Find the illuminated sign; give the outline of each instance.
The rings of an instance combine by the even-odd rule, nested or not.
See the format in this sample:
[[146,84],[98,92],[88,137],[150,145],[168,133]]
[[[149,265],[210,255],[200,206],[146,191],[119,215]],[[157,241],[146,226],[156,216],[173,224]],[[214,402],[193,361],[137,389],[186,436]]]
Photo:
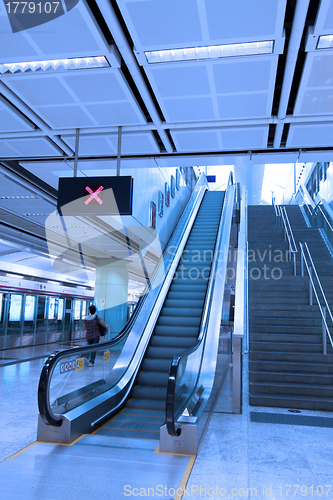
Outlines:
[[70,215],[132,215],[133,184],[133,180],[131,176],[107,176],[105,177],[84,177],[60,178],[58,188],[58,201],[57,206],[58,210],[63,216]]
[[27,294],[25,302],[24,315],[24,321],[33,321],[34,317],[35,303],[35,297],[33,296],[28,296]]
[[15,321],[19,322],[21,318],[21,317],[22,295],[12,294],[11,295],[10,302],[9,321]]
[[103,203],[102,199],[97,195],[105,188],[102,186],[100,186],[95,192],[88,186],[86,186],[85,189],[90,195],[90,197],[88,199],[84,201],[85,205],[88,205],[93,199],[96,200],[101,206]]

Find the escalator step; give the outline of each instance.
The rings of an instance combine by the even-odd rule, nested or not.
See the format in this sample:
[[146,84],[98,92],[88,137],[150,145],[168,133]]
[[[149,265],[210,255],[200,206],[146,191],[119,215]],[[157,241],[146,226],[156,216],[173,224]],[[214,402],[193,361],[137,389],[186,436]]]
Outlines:
[[149,409],[156,410],[165,411],[165,401],[160,400],[138,399],[134,399],[129,400],[127,403],[126,407],[130,409],[134,408],[143,409]]
[[165,301],[165,307],[170,308],[187,308],[194,309],[198,308],[202,309],[204,303],[204,299],[200,300],[194,299],[186,296],[187,300],[182,299],[180,300],[175,300],[167,298]]
[[138,421],[139,422],[122,421],[124,422],[112,420],[111,422],[104,427],[105,430],[110,429],[114,430],[145,431],[154,432],[154,431],[159,433],[160,428],[160,424],[158,423],[146,423]]
[[147,350],[147,358],[154,359],[154,360],[159,359],[163,359],[167,360],[171,363],[172,360],[174,356],[178,355],[183,352],[185,350],[178,347],[158,347],[150,346]]
[[[194,301],[196,301],[204,303],[205,297],[205,292],[198,292],[186,291],[186,298],[187,296],[189,302]],[[167,300],[177,301],[185,299],[184,298],[184,296],[182,292],[174,291],[170,291],[167,296]]]
[[157,325],[154,330],[154,334],[158,335],[159,336],[170,336],[176,337],[179,335],[183,337],[197,337],[199,329],[195,326],[183,326],[180,328],[177,326],[169,326]]
[[166,385],[165,387],[143,386],[137,385],[133,390],[132,395],[133,399],[141,399],[145,400],[148,399],[158,401],[163,401],[164,405],[165,404],[166,394]]
[[161,312],[161,316],[164,317],[170,317],[170,316],[174,318],[183,317],[201,318],[202,312],[202,308],[188,308],[182,307],[184,308],[176,307],[170,307],[164,306]]
[[171,361],[168,359],[154,359],[146,358],[143,363],[142,366],[142,370],[146,371],[163,372],[169,372],[171,364]]
[[137,381],[138,384],[144,386],[163,387],[165,388],[167,384],[168,380],[168,372],[166,372],[162,373],[162,372],[143,371],[139,373],[139,375]]
[[[195,344],[195,337],[168,336],[164,336],[154,335],[151,340],[151,346],[156,347],[178,347],[184,349],[191,347]],[[181,330],[179,333],[181,334]]]
[[157,323],[159,325],[181,326],[199,326],[201,321],[201,317],[178,317],[164,316],[160,316]]

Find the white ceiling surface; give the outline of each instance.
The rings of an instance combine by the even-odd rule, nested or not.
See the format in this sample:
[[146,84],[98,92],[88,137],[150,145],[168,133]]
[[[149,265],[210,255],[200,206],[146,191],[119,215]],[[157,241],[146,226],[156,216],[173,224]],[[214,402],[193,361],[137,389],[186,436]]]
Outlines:
[[[73,176],[74,156],[66,157],[66,148],[61,150],[61,143],[75,151],[75,129],[80,128],[78,176],[115,175],[118,126],[123,126],[121,173],[128,168],[141,168],[207,165],[224,171],[228,165],[235,165],[235,179],[247,183],[253,202],[259,202],[265,163],[332,161],[332,152],[324,149],[333,146],[333,49],[315,50],[319,35],[333,34],[333,0],[321,0],[315,24],[306,44],[306,56],[286,145],[273,151],[267,145],[270,124],[278,120],[271,116],[279,55],[285,50],[284,27],[286,0],[234,0],[230,2],[218,0],[116,0],[135,49],[136,61],[129,62],[125,55],[124,43],[119,41],[115,24],[105,15],[105,19],[116,46],[110,47],[86,3],[82,0],[69,13],[41,26],[13,34],[3,4],[0,5],[0,64],[38,60],[106,55],[111,64],[109,68],[0,76],[0,160],[18,159],[21,166],[56,190],[59,177]],[[143,51],[236,43],[264,41],[274,40],[274,54],[148,65]],[[32,228],[41,228],[50,209],[48,202],[37,193],[37,199],[12,198],[0,199],[0,207],[27,219]],[[50,261],[32,261],[45,258],[27,252],[23,241],[22,247],[9,248],[8,260],[28,259],[41,269],[49,269]],[[168,129],[176,150],[165,155],[152,131]],[[22,186],[12,194],[12,187],[0,182],[0,196],[24,196],[32,194]],[[115,63],[111,53],[122,53],[123,63],[133,75],[133,87],[120,66]],[[96,0],[103,15],[112,8],[107,0]],[[147,124],[139,94],[153,121]],[[322,151],[306,152],[306,148],[322,148]],[[159,109],[163,116],[158,120]],[[165,138],[160,134],[165,147]],[[295,0],[299,4],[306,0]]]

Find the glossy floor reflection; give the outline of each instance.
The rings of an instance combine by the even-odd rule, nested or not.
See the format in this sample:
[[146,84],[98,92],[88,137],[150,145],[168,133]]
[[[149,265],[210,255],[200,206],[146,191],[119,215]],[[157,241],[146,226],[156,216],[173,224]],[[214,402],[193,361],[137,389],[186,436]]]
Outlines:
[[[276,500],[283,498],[333,498],[332,472],[333,468],[333,428],[328,428],[256,422],[250,421],[250,412],[281,413],[288,413],[288,409],[249,407],[247,403],[247,361],[245,356],[244,362],[243,415],[232,415],[230,402],[232,377],[229,369],[217,398],[215,407],[188,481],[184,497],[196,500],[203,498],[268,498]],[[0,367],[1,396],[0,401],[0,460],[4,465],[11,462],[11,469],[15,470],[17,463],[25,467],[25,461],[29,454],[36,458],[34,469],[37,474],[42,462],[41,446],[30,452],[26,451],[12,461],[4,460],[36,441],[37,419],[37,387],[44,358]],[[132,463],[131,471],[132,477],[136,477],[136,461],[140,463],[140,457],[131,462],[132,451],[129,451],[125,460],[125,454],[113,452],[112,460],[119,461],[120,466],[126,468]],[[1,474],[5,484],[0,486],[2,492],[6,492],[5,496],[1,495],[5,500],[15,498],[15,483],[8,484],[9,478],[5,479],[6,473]],[[97,455],[103,451],[103,444],[88,440],[84,443]],[[333,418],[333,413],[302,411],[301,415],[321,416],[329,419]],[[64,489],[64,494],[70,493],[79,495],[81,491],[78,478],[77,486],[72,485],[68,491]],[[50,450],[50,461],[55,460],[65,447],[58,447],[59,452]],[[54,498],[51,483],[47,488],[48,496],[44,498]],[[51,474],[52,483],[57,475],[57,470],[45,474]],[[156,487],[157,482],[151,478],[151,488]],[[85,491],[85,498],[96,498]],[[176,481],[168,484],[178,484],[180,477],[179,473]],[[107,443],[107,448],[114,448],[115,444]],[[109,498],[103,492],[99,498]],[[131,448],[123,443],[118,447]],[[98,479],[97,459],[95,475]],[[144,483],[149,486],[150,479]],[[158,475],[159,481],[165,480]],[[164,461],[159,459],[161,466]]]
[[[280,413],[288,415],[288,409],[251,407],[247,404],[248,398],[247,356],[244,356],[243,415],[228,414],[221,410],[221,400],[217,402],[187,485],[187,493],[191,499],[198,500],[204,497],[231,499],[238,498],[269,498],[273,500],[284,498],[333,498],[333,428],[327,428],[293,425],[250,422],[250,412]],[[333,412],[304,411],[300,415],[318,416],[333,419]],[[228,394],[227,386],[220,394]]]

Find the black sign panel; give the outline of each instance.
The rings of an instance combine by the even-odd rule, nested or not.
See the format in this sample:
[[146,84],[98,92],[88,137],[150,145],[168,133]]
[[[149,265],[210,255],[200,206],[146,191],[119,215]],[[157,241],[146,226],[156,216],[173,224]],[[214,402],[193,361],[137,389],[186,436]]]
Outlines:
[[57,209],[64,215],[132,215],[133,181],[132,177],[128,176],[119,176],[115,177],[90,177],[60,178],[59,180]]

